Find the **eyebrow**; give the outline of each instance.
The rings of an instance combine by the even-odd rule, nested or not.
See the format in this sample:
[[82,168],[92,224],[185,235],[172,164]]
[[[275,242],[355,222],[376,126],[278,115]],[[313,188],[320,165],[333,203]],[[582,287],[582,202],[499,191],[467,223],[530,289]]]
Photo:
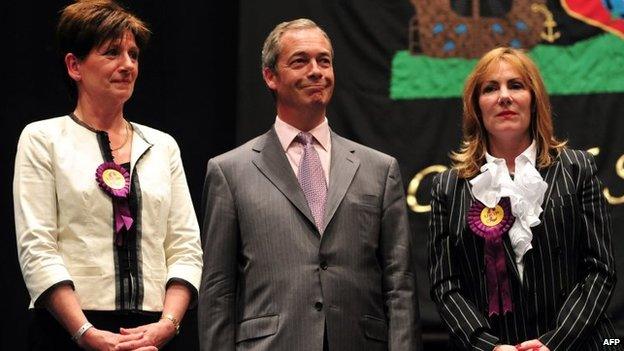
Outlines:
[[309,56],[309,54],[304,51],[298,51],[293,53],[289,56],[291,57],[300,56]]
[[302,50],[298,51],[297,51],[291,54],[289,57],[300,56],[320,56],[331,56],[331,53],[329,52],[321,52],[316,55],[311,55],[307,52]]
[[[516,81],[524,82],[524,80],[523,78],[518,76],[519,77],[513,77],[507,80],[507,82],[511,82]],[[482,83],[482,84],[495,83],[499,83],[499,81],[497,80],[487,80]]]

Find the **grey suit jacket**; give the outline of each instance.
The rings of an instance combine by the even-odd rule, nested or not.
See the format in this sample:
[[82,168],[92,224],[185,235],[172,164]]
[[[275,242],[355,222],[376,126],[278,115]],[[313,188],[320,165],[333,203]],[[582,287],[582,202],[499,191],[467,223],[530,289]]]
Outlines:
[[231,151],[209,161],[203,196],[204,215],[202,233],[205,263],[199,297],[199,332],[201,349],[205,351],[221,350],[322,351],[325,329],[330,350],[417,350],[419,345],[418,310],[410,247],[411,243],[401,179],[396,159],[343,138],[332,132],[331,167],[324,228],[321,234],[317,229],[301,188],[273,129],[265,134]]
[[[445,171],[434,180],[429,242],[431,294],[438,307],[442,319],[449,329],[456,348],[463,350],[492,350],[495,344],[516,344],[523,341],[539,338],[551,351],[568,350],[604,350],[603,339],[616,337],[605,311],[614,288],[616,279],[611,244],[611,223],[607,207],[601,192],[602,186],[596,175],[596,166],[592,156],[587,152],[565,149],[551,166],[540,171],[548,186],[540,218],[541,224],[533,228],[532,248],[524,257],[524,280],[520,281],[515,261],[515,255],[508,236],[504,238],[505,254],[512,292],[513,312],[501,317],[487,317],[488,305],[483,252],[484,240],[474,235],[466,224],[466,213],[474,200],[468,179],[459,179],[455,170]],[[609,350],[621,350],[620,346],[610,346]]]

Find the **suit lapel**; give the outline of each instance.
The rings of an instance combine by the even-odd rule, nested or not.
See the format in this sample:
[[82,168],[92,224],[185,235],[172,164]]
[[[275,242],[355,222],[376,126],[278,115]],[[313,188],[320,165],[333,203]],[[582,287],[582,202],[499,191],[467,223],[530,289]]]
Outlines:
[[[528,289],[529,286],[528,281],[533,278],[528,276],[529,269],[526,268],[532,264],[532,250],[529,250],[524,256],[524,279],[520,281],[520,275],[515,260],[516,256],[508,234],[506,235],[503,241],[507,258],[510,264],[506,265],[511,268],[522,289]],[[547,184],[547,188],[542,205],[543,212],[540,217],[543,222],[543,216],[549,203],[548,199],[550,198],[555,184],[555,180],[559,170],[560,162],[556,159],[551,166],[546,168],[540,169],[539,171],[542,177]],[[538,233],[544,232],[539,229],[543,226],[542,222],[540,225],[532,228],[531,230],[534,236]]]
[[[547,184],[547,188],[542,205],[543,212],[540,216],[542,223],[539,225],[531,229],[534,237],[544,231],[540,229],[543,227],[543,213],[545,213],[554,187],[556,177],[559,171],[560,162],[556,159],[551,166],[546,168],[540,169],[539,171],[542,177]],[[528,251],[524,256],[524,281],[520,280],[519,272],[515,263],[515,254],[508,234],[504,239],[504,245],[507,258],[512,263],[507,267],[511,267],[522,288],[528,291],[530,285],[529,280],[535,278],[529,276],[531,270],[526,268],[533,264],[532,259],[532,253],[533,249]]]
[[147,140],[142,132],[139,127],[132,123],[134,134],[139,136],[137,137],[133,137],[132,141],[131,158],[130,163],[131,161],[131,169],[133,169],[138,161],[148,149],[150,149],[153,145]]
[[[457,178],[457,185],[455,185],[455,189],[461,189],[461,194],[460,203],[455,204],[455,209],[453,209],[454,213],[456,211],[457,215],[451,217],[452,220],[457,220],[457,223],[450,223],[450,227],[453,228],[458,227],[459,229],[458,233],[462,233],[467,229],[471,235],[474,235],[470,229],[471,228],[467,228],[467,219],[466,217],[469,209],[473,202],[476,201],[472,193],[471,186],[468,179],[461,178]],[[456,198],[455,195],[453,195],[453,198]]]
[[273,128],[259,138],[253,147],[253,150],[258,153],[252,161],[263,175],[267,177],[272,184],[280,190],[289,200],[313,225],[316,228],[315,222],[303,193],[296,177],[280,143],[274,128]]
[[548,185],[542,206],[543,211],[541,216],[543,219],[543,213],[545,213],[548,206],[551,195],[555,185],[555,180],[557,175],[560,170],[560,160],[557,158],[550,167],[545,168],[540,170],[540,173],[547,184]]
[[360,163],[359,159],[354,154],[354,149],[347,146],[343,138],[331,131],[331,159],[329,187],[325,213],[324,227],[323,232],[333,217],[338,207],[345,195],[352,181]]
[[[516,256],[512,246],[511,241],[509,235],[503,235],[503,245],[505,250],[505,254],[507,259],[506,262],[509,263],[505,266],[509,269],[510,267],[513,275],[522,287],[523,286],[520,276],[516,263]],[[526,259],[526,254],[525,257]]]

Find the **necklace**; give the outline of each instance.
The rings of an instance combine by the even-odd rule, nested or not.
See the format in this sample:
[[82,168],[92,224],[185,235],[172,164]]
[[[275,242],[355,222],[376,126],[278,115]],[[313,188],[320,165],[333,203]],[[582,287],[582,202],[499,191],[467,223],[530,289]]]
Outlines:
[[[127,144],[132,128],[129,122],[121,117],[124,122],[126,133],[123,143],[118,147],[116,148],[111,148],[111,152],[117,151],[122,148]],[[71,113],[70,116],[77,123],[83,126],[93,132],[97,132],[102,131],[95,128],[94,128],[78,117],[75,113]],[[110,140],[109,143],[110,145]]]
[[129,139],[130,130],[129,129],[129,123],[124,119],[125,124],[125,128],[126,134],[124,140],[122,144],[116,148],[111,148],[111,152],[113,152],[119,150],[124,147],[127,143]]

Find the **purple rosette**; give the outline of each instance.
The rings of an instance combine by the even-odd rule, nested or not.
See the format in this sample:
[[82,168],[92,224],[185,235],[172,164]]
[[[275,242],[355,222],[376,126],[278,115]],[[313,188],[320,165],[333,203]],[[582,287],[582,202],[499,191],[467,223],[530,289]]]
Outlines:
[[484,251],[489,305],[489,316],[504,314],[512,311],[513,309],[511,298],[510,284],[507,273],[502,236],[509,231],[516,218],[511,214],[511,207],[509,198],[505,197],[493,208],[489,208],[478,201],[474,201],[467,213],[467,221],[469,226],[473,233],[485,239]]
[[130,175],[123,167],[113,162],[104,162],[96,169],[96,179],[99,186],[108,194],[113,197],[122,198],[127,198],[130,190]]
[[134,221],[128,203],[128,196],[130,192],[130,175],[123,167],[113,162],[104,162],[96,169],[96,180],[100,188],[113,199],[114,224],[115,230],[115,242],[118,246],[123,244],[123,239],[121,232],[123,228],[129,231]]

